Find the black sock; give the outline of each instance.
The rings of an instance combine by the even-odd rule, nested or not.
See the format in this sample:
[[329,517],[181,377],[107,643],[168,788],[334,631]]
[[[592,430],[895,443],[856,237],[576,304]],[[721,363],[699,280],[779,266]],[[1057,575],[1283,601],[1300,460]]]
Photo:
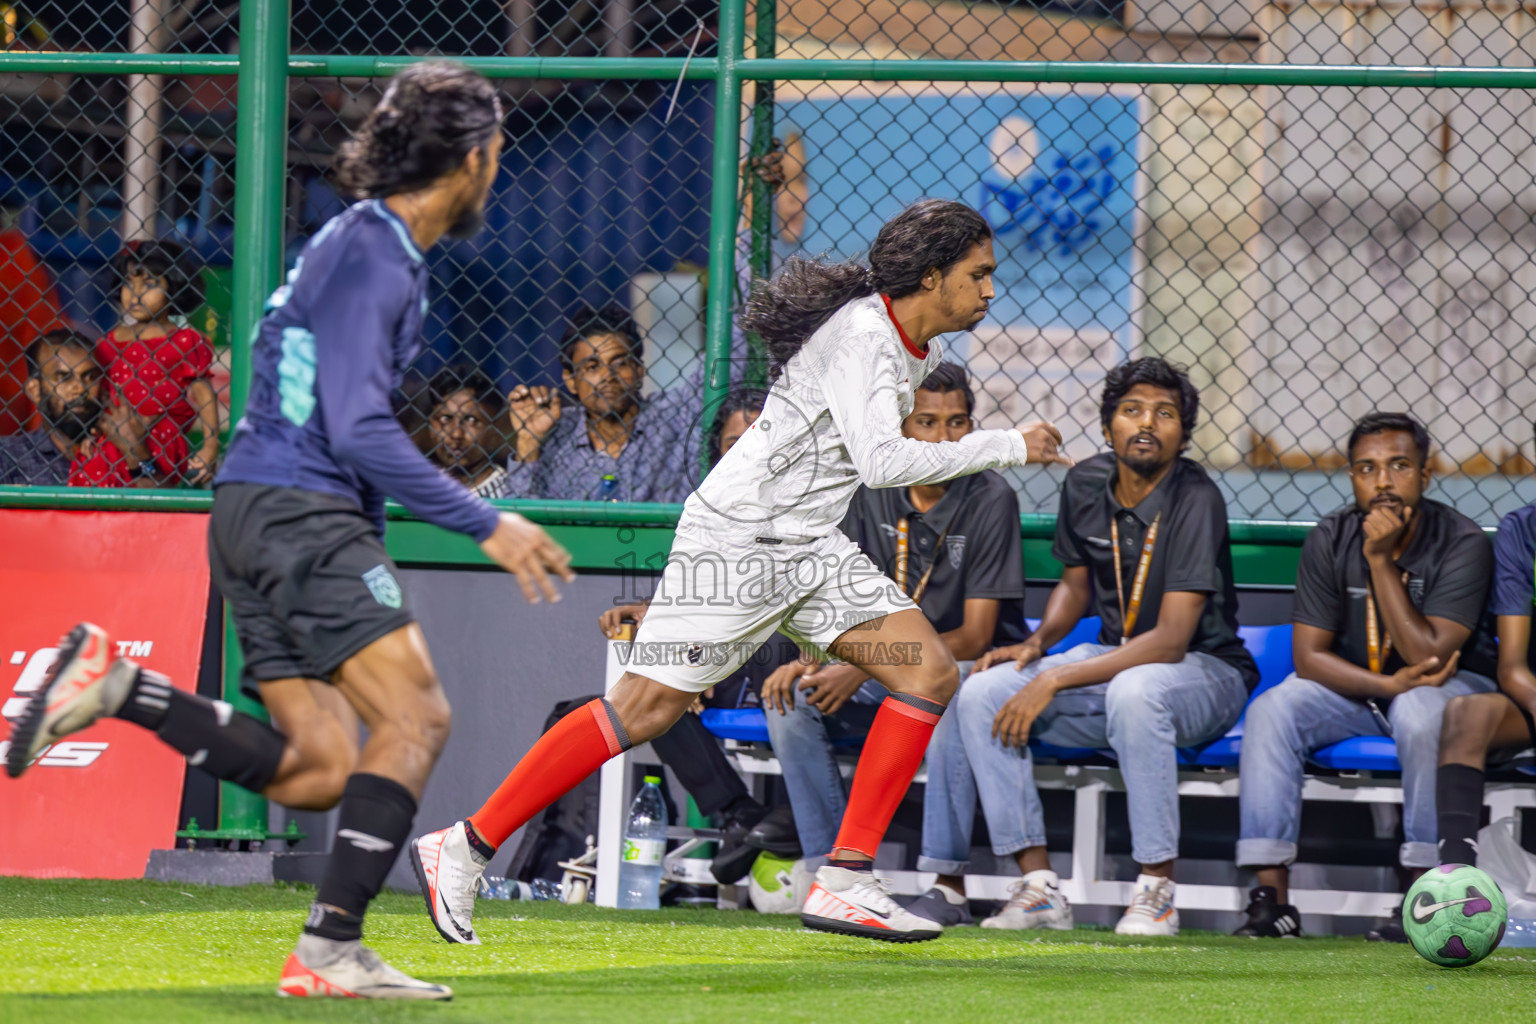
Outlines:
[[228,704],[176,689],[164,675],[141,667],[125,702],[115,716],[153,731],[166,743],[186,756],[190,764],[259,794],[276,776],[287,741],[271,726],[245,714],[237,712]]
[[1475,864],[1477,855],[1476,837],[1481,823],[1484,785],[1484,771],[1461,764],[1445,764],[1438,767],[1436,799],[1439,839],[1439,860],[1446,864]]
[[873,860],[862,858],[842,858],[828,857],[828,866],[863,872],[873,871]]
[[408,838],[417,807],[416,799],[398,782],[373,774],[357,773],[348,778],[339,807],[338,827],[327,867],[304,931],[330,939],[352,940],[361,938],[362,919],[369,903],[378,893]]

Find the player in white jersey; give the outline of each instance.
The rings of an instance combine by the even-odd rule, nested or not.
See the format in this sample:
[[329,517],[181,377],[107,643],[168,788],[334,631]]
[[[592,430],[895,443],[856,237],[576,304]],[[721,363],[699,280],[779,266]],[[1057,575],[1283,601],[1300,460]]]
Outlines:
[[791,259],[774,280],[755,291],[742,327],[765,339],[775,377],[762,414],[686,502],[666,568],[630,653],[631,669],[604,698],[576,710],[543,735],[482,808],[468,819],[411,842],[410,849],[435,926],[448,941],[476,943],[471,921],[477,881],[490,856],[514,831],[610,758],[669,729],[699,693],[733,672],[776,630],[862,669],[890,691],[866,740],[836,848],[807,897],[801,920],[812,928],[898,941],[936,938],[941,928],[900,908],[871,870],[876,850],[923,757],[930,736],[960,679],[950,651],[908,595],[837,529],[858,485],[889,487],[936,483],[988,469],[1031,462],[1061,462],[1059,431],[1047,423],[973,432],[958,442],[913,441],[900,433],[918,384],[943,358],[937,335],[974,327],[987,312],[995,267],[989,226],[976,211],[953,201],[923,200],[885,224],[869,252],[869,267]]

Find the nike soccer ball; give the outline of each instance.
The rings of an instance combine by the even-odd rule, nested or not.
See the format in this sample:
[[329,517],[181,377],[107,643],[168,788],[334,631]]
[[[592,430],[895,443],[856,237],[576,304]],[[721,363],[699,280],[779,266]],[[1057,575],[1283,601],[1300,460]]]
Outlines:
[[1407,891],[1402,910],[1403,927],[1415,950],[1428,961],[1446,967],[1463,967],[1477,963],[1489,955],[1503,939],[1507,918],[1507,907],[1504,895],[1489,875],[1473,866],[1447,863],[1427,872]]
[[803,884],[805,873],[796,870],[797,861],[764,851],[754,861],[749,877],[749,895],[752,905],[758,912],[768,914],[794,914],[800,911],[806,895],[806,888]]

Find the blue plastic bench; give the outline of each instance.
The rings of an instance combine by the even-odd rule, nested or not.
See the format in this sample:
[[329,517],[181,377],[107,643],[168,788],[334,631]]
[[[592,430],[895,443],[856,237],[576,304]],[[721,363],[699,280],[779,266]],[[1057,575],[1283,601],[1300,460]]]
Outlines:
[[[1249,703],[1262,692],[1280,683],[1294,671],[1292,648],[1293,629],[1290,624],[1264,626],[1239,626],[1238,634],[1257,664],[1260,675],[1259,681],[1249,699]],[[1239,763],[1240,746],[1246,712],[1246,707],[1243,715],[1227,734],[1203,746],[1179,749],[1178,762],[1181,766],[1201,767],[1234,767]]]

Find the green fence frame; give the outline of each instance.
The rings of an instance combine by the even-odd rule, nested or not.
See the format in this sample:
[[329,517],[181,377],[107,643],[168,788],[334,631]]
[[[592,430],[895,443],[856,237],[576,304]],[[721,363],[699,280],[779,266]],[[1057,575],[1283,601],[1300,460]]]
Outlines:
[[[729,388],[730,313],[734,292],[744,84],[758,82],[751,119],[751,153],[765,153],[773,132],[768,98],[774,81],[956,81],[1046,83],[1536,89],[1536,68],[1030,62],[955,60],[803,60],[774,58],[774,0],[721,0],[718,54],[710,58],[500,57],[462,59],[487,77],[566,80],[708,80],[716,83],[709,273],[706,313],[705,423]],[[240,0],[241,53],[233,55],[0,52],[0,71],[97,75],[147,73],[239,76],[240,108],[237,127],[236,212],[231,350],[231,420],[239,419],[250,388],[250,340],[265,298],[280,283],[282,271],[288,80],[293,77],[382,77],[426,57],[289,54],[289,0]],[[614,572],[658,568],[670,545],[679,506],[512,501],[498,503],[545,524],[575,554],[577,567]],[[0,487],[0,508],[117,511],[207,512],[210,492]],[[1231,526],[1237,582],[1247,585],[1290,585],[1308,523],[1239,522]],[[475,544],[416,520],[398,506],[390,506],[389,550],[402,564],[487,566]],[[196,833],[199,839],[245,844],[287,834],[268,833],[266,801],[227,783],[222,785],[219,828]],[[1054,577],[1060,568],[1049,555],[1053,517],[1024,516],[1021,525],[1030,577]],[[242,707],[259,711],[239,693],[240,650],[226,621],[224,644],[224,697]],[[766,190],[754,184],[753,267],[759,269],[767,250]],[[758,15],[754,58],[744,56],[748,2]]]

